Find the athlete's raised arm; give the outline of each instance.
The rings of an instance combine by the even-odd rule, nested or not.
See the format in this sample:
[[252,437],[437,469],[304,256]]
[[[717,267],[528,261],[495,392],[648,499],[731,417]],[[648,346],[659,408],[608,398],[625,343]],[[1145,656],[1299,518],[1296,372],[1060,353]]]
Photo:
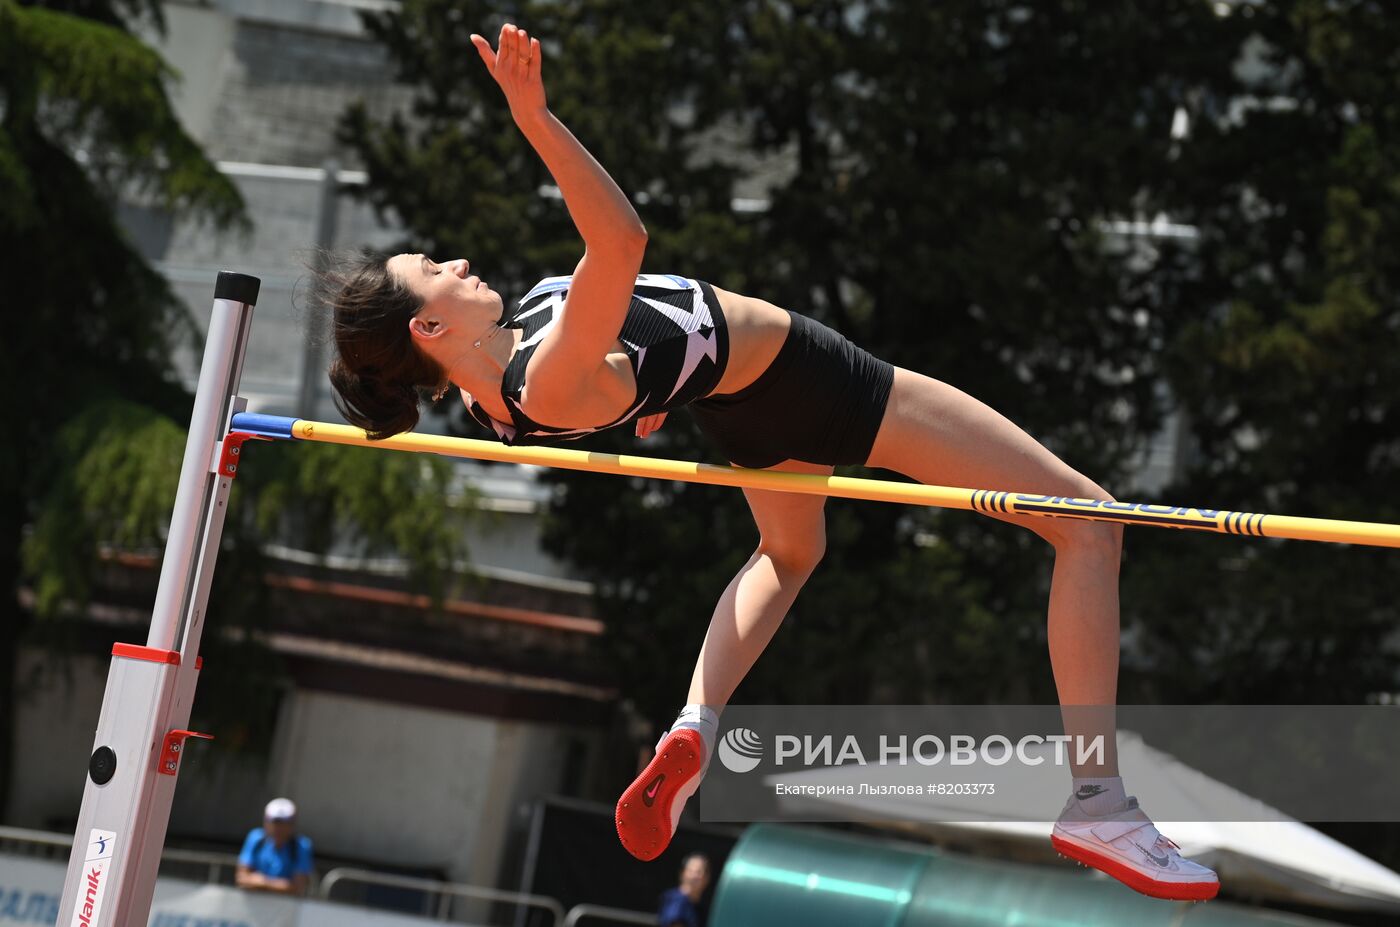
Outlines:
[[548,109],[541,74],[541,45],[513,24],[503,26],[495,52],[485,38],[475,34],[470,38],[509,102],[513,118],[555,179],[573,221],[585,243],[585,253],[575,271],[560,320],[531,359],[531,371],[543,373],[530,379],[528,400],[537,413],[548,416],[550,408],[568,409],[571,396],[597,373],[620,331],[632,294],[647,239],[645,228],[625,194],[576,138]]

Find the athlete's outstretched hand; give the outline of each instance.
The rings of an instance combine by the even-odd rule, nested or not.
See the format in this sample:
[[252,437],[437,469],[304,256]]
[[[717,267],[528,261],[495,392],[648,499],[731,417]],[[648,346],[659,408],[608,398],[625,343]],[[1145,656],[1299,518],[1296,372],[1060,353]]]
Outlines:
[[512,24],[502,26],[497,49],[493,51],[488,40],[478,34],[472,34],[470,38],[493,77],[501,88],[513,113],[521,113],[545,109],[547,105],[541,74],[541,45],[538,39],[531,39],[526,32]]
[[646,438],[650,434],[660,428],[666,417],[667,413],[663,412],[640,418],[636,420],[636,434],[638,438]]

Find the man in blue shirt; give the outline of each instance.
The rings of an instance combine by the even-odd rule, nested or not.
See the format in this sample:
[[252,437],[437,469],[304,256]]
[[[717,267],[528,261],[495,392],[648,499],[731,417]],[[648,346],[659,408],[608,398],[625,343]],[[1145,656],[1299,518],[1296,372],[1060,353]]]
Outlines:
[[698,904],[708,885],[710,878],[710,865],[707,857],[699,853],[690,853],[682,863],[679,886],[663,892],[658,918],[659,927],[700,927]]
[[296,895],[304,893],[314,870],[311,839],[296,833],[296,807],[290,799],[278,798],[269,802],[265,809],[264,824],[248,834],[239,857],[235,882],[240,888]]

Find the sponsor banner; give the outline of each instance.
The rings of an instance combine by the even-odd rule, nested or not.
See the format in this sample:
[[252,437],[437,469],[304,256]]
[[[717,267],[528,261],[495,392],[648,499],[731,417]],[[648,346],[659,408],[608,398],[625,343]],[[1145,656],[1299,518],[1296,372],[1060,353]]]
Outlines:
[[[338,927],[420,927],[437,922],[422,918],[376,911],[309,899],[295,899],[173,879],[158,879],[148,927]],[[0,855],[0,927],[19,925],[42,925],[50,927],[57,921],[66,868],[65,863]]]
[[359,909],[323,901],[308,900],[301,903],[296,927],[425,927],[429,924],[441,924],[440,920]]
[[1400,790],[1393,788],[1394,770],[1400,767],[1400,706],[960,706],[732,706],[723,712],[714,757],[697,798],[701,820],[712,822],[803,821],[1052,822],[1066,806],[1075,769],[1083,776],[1108,775],[1115,757],[1127,789],[1155,819],[1165,821],[1400,821]]
[[11,927],[15,925],[42,925],[52,927],[57,923],[66,868],[64,863],[39,860],[21,857],[0,856],[0,927]]

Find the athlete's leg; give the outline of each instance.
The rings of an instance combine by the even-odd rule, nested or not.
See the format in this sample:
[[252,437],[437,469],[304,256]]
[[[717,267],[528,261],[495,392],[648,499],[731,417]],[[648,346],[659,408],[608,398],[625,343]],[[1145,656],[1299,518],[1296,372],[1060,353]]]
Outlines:
[[[897,367],[889,402],[868,461],[869,466],[893,470],[924,483],[1109,500],[1114,498],[1091,480],[1074,470],[1004,416],[961,390],[926,376]],[[1122,525],[1073,519],[993,514],[995,518],[1021,525],[1037,533],[1054,547],[1055,557],[1048,620],[1049,649],[1059,700],[1064,706],[1111,706],[1115,704],[1119,654],[1118,570],[1121,557]],[[1117,777],[1111,712],[1066,711],[1066,734],[1106,734],[1105,762],[1077,765],[1073,774],[1083,777]]]
[[[773,636],[793,602],[825,551],[824,496],[744,489],[760,535],[758,546],[724,591],[714,611],[694,669],[687,700],[689,704],[708,705],[717,709],[725,705]],[[769,469],[803,473],[831,474],[834,468],[788,460]]]
[[[995,410],[948,384],[898,368],[889,401],[868,465],[894,470],[925,483],[1113,500],[1100,486],[1078,473]],[[1032,529],[1055,548],[1055,563],[1049,607],[1049,649],[1061,706],[1093,706],[1087,709],[1063,707],[1067,735],[1105,738],[1105,746],[1113,746],[1119,643],[1118,577],[1123,526],[1109,523],[998,514],[991,516]],[[1118,775],[1116,750],[1109,750],[1103,764],[1075,764],[1076,787],[1052,829],[1052,844],[1063,854],[1099,869],[1141,892],[1161,898],[1202,900],[1213,897],[1220,887],[1214,871],[1181,857],[1175,844],[1160,834],[1134,799],[1126,797]]]
[[[705,772],[717,727],[717,712],[724,706],[774,634],[799,591],[825,552],[824,497],[768,491],[744,490],[761,537],[756,550],[727,587],[716,606],[693,673],[686,707],[671,730],[658,742],[656,754],[618,800],[614,819],[621,843],[631,854],[645,860],[655,859],[671,841],[685,803],[696,791]],[[787,461],[769,469],[830,475],[832,467]]]

